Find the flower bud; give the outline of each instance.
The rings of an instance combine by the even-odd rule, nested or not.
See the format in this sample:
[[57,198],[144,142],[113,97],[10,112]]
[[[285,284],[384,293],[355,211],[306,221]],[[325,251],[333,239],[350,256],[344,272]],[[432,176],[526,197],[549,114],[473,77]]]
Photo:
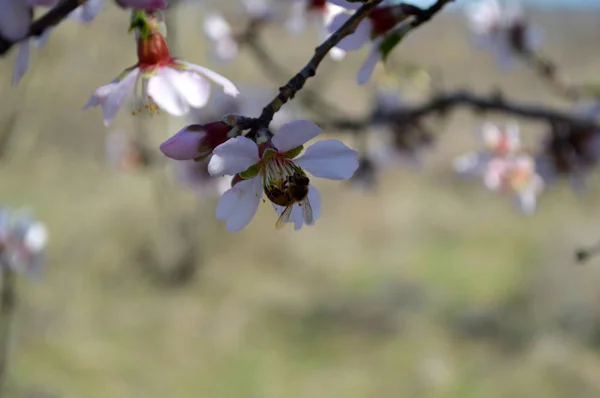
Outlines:
[[227,141],[229,132],[232,128],[223,122],[213,122],[203,125],[196,124],[187,126],[163,143],[160,148],[164,155],[176,160],[184,160],[199,159],[211,154],[214,148]]

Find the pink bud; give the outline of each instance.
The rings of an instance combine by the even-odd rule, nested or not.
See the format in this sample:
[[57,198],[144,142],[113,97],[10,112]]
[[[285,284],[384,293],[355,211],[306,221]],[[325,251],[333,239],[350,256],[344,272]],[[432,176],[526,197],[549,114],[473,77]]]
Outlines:
[[227,133],[232,129],[224,123],[220,122],[214,122],[204,125],[190,125],[185,127],[161,145],[160,148],[164,155],[176,160],[187,160],[196,159],[207,155],[211,153],[213,149],[224,142],[228,139]]

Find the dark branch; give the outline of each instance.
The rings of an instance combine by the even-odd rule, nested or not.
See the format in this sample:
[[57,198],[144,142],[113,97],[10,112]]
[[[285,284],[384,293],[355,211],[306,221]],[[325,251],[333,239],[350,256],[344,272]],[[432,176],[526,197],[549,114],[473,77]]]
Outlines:
[[[42,35],[46,29],[57,25],[69,15],[74,10],[85,2],[85,0],[64,0],[41,17],[31,24],[28,35],[21,40]],[[10,41],[0,36],[0,56],[5,55],[12,46],[18,42],[16,41]]]

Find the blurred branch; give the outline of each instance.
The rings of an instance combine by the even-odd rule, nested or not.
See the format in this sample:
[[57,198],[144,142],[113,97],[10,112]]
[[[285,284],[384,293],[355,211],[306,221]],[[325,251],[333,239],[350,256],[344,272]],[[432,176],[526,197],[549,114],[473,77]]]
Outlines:
[[[486,97],[471,93],[467,91],[460,91],[453,93],[439,95],[420,105],[398,109],[392,113],[384,116],[393,119],[415,120],[435,113],[442,114],[452,109],[460,106],[473,108],[477,112],[492,111],[530,119],[546,121],[553,123],[563,123],[570,126],[590,128],[596,130],[600,130],[600,126],[595,120],[577,117],[565,112],[551,109],[546,107],[514,102],[506,99],[501,95],[496,94]],[[330,128],[346,130],[363,130],[371,124],[371,116],[360,119],[350,120],[345,119],[316,122],[323,128]]]
[[10,342],[11,336],[10,331],[16,307],[16,276],[10,266],[0,256],[0,269],[2,269],[2,281],[0,293],[0,397],[4,396],[10,346]]
[[[53,8],[37,20],[32,23],[27,36],[20,40],[24,40],[30,37],[36,37],[42,35],[46,29],[50,28],[57,25],[69,15],[74,10],[81,5],[85,3],[86,0],[65,0],[60,2]],[[12,46],[19,41],[11,41],[4,38],[0,37],[0,56],[5,55]]]

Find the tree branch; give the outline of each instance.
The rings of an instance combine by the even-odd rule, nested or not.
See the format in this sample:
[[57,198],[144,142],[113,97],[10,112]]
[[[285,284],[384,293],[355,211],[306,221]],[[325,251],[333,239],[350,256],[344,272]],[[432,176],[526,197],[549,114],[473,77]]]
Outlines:
[[[480,112],[487,111],[497,112],[530,119],[547,121],[553,123],[563,123],[575,127],[582,127],[600,130],[600,126],[594,119],[581,118],[566,112],[550,109],[546,107],[514,102],[507,100],[500,95],[494,95],[487,97],[481,96],[465,91],[459,91],[454,93],[439,95],[420,105],[399,109],[388,115],[389,118],[411,120],[416,120],[434,113],[442,113],[459,106],[471,107]],[[327,128],[358,131],[367,128],[371,123],[371,116],[360,119],[352,120],[347,119],[317,122],[322,128]]]
[[[57,25],[69,15],[74,10],[81,5],[85,3],[86,0],[63,0],[57,5],[37,20],[32,23],[27,36],[21,39],[22,40],[29,39],[27,38],[40,36],[47,29]],[[11,47],[19,41],[10,41],[0,36],[0,56],[5,55]]]

